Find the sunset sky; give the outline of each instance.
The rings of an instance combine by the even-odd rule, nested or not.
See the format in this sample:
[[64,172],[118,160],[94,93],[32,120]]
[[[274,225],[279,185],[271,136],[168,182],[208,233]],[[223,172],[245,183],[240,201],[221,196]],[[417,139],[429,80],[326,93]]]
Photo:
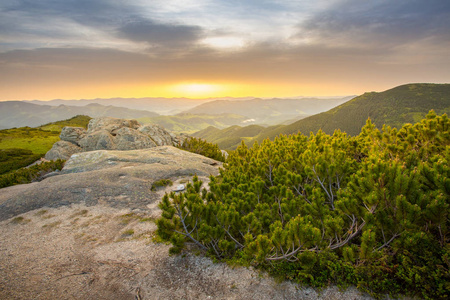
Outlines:
[[417,82],[450,83],[450,0],[300,0],[296,1],[242,0],[44,0],[1,0],[0,5],[0,100],[108,98],[113,97],[184,97],[197,98],[233,96],[281,97],[354,95],[369,91],[382,91],[401,84]]

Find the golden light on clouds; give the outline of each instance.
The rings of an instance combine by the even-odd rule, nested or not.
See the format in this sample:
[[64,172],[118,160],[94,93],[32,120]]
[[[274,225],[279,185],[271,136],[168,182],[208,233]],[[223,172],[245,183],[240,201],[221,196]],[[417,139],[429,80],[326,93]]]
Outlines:
[[450,29],[450,5],[444,0],[415,1],[413,6],[408,0],[391,1],[393,5],[386,5],[385,1],[338,0],[330,1],[240,1],[238,6],[232,1],[219,0],[201,1],[178,1],[175,6],[169,1],[144,1],[140,0],[118,1],[93,0],[85,1],[81,7],[77,1],[40,0],[31,5],[26,1],[0,1],[0,19],[3,24],[0,47],[0,100],[108,98],[113,97],[182,97],[199,98],[222,97],[278,97],[355,95],[368,91],[382,91],[397,85],[413,82],[447,83],[450,79],[449,33]]
[[238,37],[213,37],[211,38],[207,38],[203,40],[204,44],[214,48],[226,50],[231,49],[229,50],[241,48],[245,46],[245,44],[244,40]]

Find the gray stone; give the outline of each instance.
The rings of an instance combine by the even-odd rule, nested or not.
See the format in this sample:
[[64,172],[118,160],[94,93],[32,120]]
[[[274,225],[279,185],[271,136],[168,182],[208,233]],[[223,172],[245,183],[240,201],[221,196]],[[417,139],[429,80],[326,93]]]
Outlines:
[[60,136],[60,140],[70,142],[78,146],[80,146],[79,144],[79,140],[83,138],[86,134],[86,130],[84,128],[80,127],[71,127],[67,126],[62,129]]
[[[75,203],[84,203],[90,205],[102,204],[118,208],[147,209],[147,205],[154,203],[161,197],[164,191],[151,192],[152,182],[164,179],[169,179],[174,182],[178,180],[190,180],[195,174],[207,181],[210,174],[218,176],[221,163],[203,156],[178,149],[172,146],[161,146],[147,149],[124,151],[101,150],[77,153],[68,160],[59,175],[50,177],[35,183],[4,188],[0,194],[0,221],[24,212],[45,206],[52,207],[58,207]],[[75,146],[69,142],[61,141],[70,145]],[[167,187],[169,192],[172,187]]]
[[46,160],[54,160],[61,159],[65,160],[69,159],[72,154],[76,153],[81,152],[84,150],[72,143],[67,141],[57,141],[52,147],[46,154],[45,157]]
[[121,128],[113,131],[112,133],[114,137],[115,149],[120,150],[126,150],[139,149],[150,148],[158,145],[148,135],[144,134],[137,130],[131,128],[125,127]]
[[185,185],[183,184],[179,184],[179,186],[178,184],[174,190],[176,192],[184,191],[185,189]]
[[135,129],[139,128],[140,126],[139,122],[136,120],[121,119],[109,117],[101,117],[99,118],[95,118],[90,120],[88,127],[88,131],[89,133],[94,132],[100,130],[105,130],[109,132],[111,132],[115,130],[123,127],[127,127]]
[[[63,159],[67,159],[74,153],[83,151],[106,150],[129,150],[149,148],[166,145],[177,146],[183,142],[187,135],[178,136],[157,125],[146,125],[142,126],[135,120],[129,120],[106,117],[92,119],[89,123],[87,131],[79,127],[64,127],[61,133],[60,137],[62,141],[71,143],[82,148],[71,151],[66,150],[68,144],[60,143],[56,143],[46,158],[55,160],[59,158]],[[58,148],[63,146],[63,150]]]
[[138,130],[143,133],[147,135],[152,137],[153,141],[159,146],[168,145],[174,145],[173,140],[174,142],[174,137],[173,133],[172,135],[168,132],[162,128],[156,125],[143,125],[145,126],[141,126]]
[[94,132],[89,132],[86,136],[79,141],[79,144],[84,151],[102,150],[106,150],[115,149],[115,145],[113,137],[107,130],[102,129]]

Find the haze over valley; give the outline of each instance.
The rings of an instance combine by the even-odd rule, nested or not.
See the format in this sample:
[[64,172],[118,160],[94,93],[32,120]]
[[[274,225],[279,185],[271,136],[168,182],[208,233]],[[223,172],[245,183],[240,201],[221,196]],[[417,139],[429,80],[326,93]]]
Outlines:
[[0,129],[27,126],[33,127],[83,114],[93,117],[107,116],[119,118],[128,118],[137,119],[143,123],[159,124],[172,131],[190,133],[212,126],[222,129],[234,125],[242,125],[257,124],[265,126],[294,121],[329,109],[345,102],[353,97],[322,98],[276,99],[258,99],[254,98],[232,99],[167,99],[163,98],[121,99],[66,100],[40,101],[6,101],[0,102]]

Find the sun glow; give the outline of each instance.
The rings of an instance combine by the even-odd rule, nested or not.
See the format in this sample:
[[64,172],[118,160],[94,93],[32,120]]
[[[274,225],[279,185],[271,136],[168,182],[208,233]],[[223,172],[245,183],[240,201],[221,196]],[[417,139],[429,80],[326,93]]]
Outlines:
[[221,92],[226,90],[223,86],[218,84],[198,83],[183,83],[174,85],[169,88],[171,92],[188,97],[208,97],[216,95]]

